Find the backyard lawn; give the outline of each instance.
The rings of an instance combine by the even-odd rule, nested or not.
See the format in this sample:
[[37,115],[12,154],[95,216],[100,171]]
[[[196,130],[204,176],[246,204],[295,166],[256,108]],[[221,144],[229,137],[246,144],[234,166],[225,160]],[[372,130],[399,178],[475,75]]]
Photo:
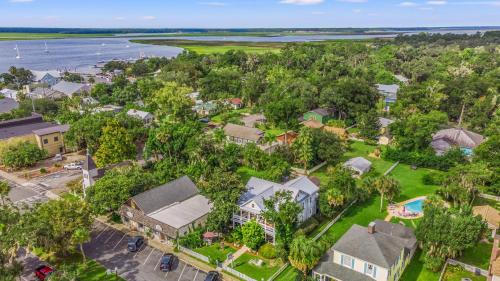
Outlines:
[[468,264],[481,268],[488,271],[491,253],[493,244],[492,243],[480,242],[477,246],[472,248],[465,251],[460,258],[457,258],[457,260],[462,262]]
[[417,250],[412,260],[405,270],[400,280],[403,281],[439,281],[440,272],[433,272],[426,269],[425,270],[423,262],[421,259],[423,258],[421,250]]
[[292,266],[288,266],[275,280],[276,281],[293,281],[297,279],[297,278],[301,273],[293,267]]
[[460,281],[464,280],[461,278],[468,278],[473,281],[487,281],[486,277],[482,276],[477,276],[472,273],[467,271],[461,267],[459,266],[448,266],[444,275],[443,280],[444,281]]
[[244,166],[237,169],[237,173],[241,178],[242,182],[245,183],[252,177],[265,178],[265,171],[257,171],[248,167],[247,167]]
[[227,246],[226,245],[222,251],[219,243],[216,243],[212,244],[212,245],[194,249],[194,251],[208,257],[213,261],[218,260],[216,261],[222,262],[226,260],[229,253],[233,253],[237,251],[231,247]]
[[[273,264],[273,262],[269,260],[264,259],[260,257],[254,256],[248,253],[246,253],[234,261],[234,269],[256,280],[267,280],[281,267],[280,263]],[[259,259],[263,260],[261,267],[253,264],[249,262],[252,260],[257,260]]]

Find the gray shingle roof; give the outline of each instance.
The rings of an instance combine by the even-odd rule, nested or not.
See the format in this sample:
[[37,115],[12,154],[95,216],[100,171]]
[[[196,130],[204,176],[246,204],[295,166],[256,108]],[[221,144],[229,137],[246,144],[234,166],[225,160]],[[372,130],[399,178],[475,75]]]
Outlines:
[[13,110],[13,109],[17,109],[19,107],[19,103],[15,100],[11,98],[3,98],[1,99],[0,100],[0,113],[7,113]]
[[379,123],[382,128],[386,128],[387,127],[391,124],[395,122],[396,121],[387,118],[379,117]]
[[478,134],[467,130],[462,128],[448,128],[450,129],[439,130],[433,137],[434,141],[441,139],[447,141],[451,144],[456,145],[462,147],[470,148],[474,148],[479,145],[484,141],[484,137]]
[[147,191],[133,197],[132,199],[142,211],[146,214],[153,212],[168,206],[185,200],[198,194],[199,190],[188,176],[184,176],[180,178],[163,185]]
[[0,122],[0,139],[7,139],[9,138],[23,136],[32,134],[34,130],[42,129],[55,126],[57,124],[46,122],[44,122],[41,115],[33,115],[33,116]]
[[41,136],[59,132],[62,133],[64,133],[68,131],[70,127],[69,125],[56,125],[54,126],[41,129],[33,130],[33,133],[36,135]]
[[225,135],[233,137],[235,137],[247,140],[258,141],[263,137],[264,133],[260,130],[255,128],[247,127],[239,125],[229,123],[224,127],[224,131]]
[[368,228],[357,225],[353,225],[348,232],[343,235],[332,248],[334,250],[385,268],[390,268],[396,261],[404,249],[413,249],[417,242],[412,230],[406,227],[379,220],[375,221],[375,233],[371,234],[368,232]]
[[63,81],[60,81],[60,82],[53,86],[52,89],[58,92],[60,92],[66,95],[71,97],[73,94],[82,92],[87,91],[91,90],[90,89],[86,84]]
[[329,250],[321,259],[319,263],[312,271],[330,276],[338,280],[345,281],[373,281],[373,279],[361,273],[351,269],[345,267],[340,265],[333,262],[333,251]]
[[357,157],[350,159],[343,164],[344,167],[350,168],[360,172],[364,173],[368,172],[371,168],[372,163],[366,159],[362,157]]
[[88,153],[87,153],[83,166],[83,170],[91,171],[92,170],[96,169],[97,167],[90,154]]

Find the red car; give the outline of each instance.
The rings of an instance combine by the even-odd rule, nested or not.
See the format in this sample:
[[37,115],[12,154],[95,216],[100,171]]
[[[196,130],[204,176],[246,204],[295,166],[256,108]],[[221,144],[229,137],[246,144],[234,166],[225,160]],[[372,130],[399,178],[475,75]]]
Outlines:
[[43,281],[47,279],[53,272],[54,271],[51,267],[44,265],[37,267],[35,271],[35,276],[39,279],[37,280]]

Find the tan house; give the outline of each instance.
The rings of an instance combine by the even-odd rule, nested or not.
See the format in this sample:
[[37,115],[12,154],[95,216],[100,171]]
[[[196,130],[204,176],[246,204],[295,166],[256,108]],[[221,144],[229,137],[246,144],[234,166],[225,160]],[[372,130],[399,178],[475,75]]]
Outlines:
[[69,125],[57,125],[43,129],[33,130],[33,133],[36,139],[38,145],[40,149],[46,150],[49,156],[53,156],[57,154],[62,154],[66,153],[66,148],[64,140],[64,134],[70,129]]
[[207,198],[200,194],[198,189],[189,177],[185,176],[178,179],[135,196],[131,198],[122,207],[120,212],[123,222],[132,230],[143,232],[153,238],[165,243],[170,243],[177,238],[186,234],[195,229],[203,226],[206,222],[208,215],[211,211],[212,205]]
[[473,214],[476,216],[480,216],[487,222],[488,226],[489,229],[492,230],[492,237],[495,237],[496,232],[500,226],[500,212],[496,209],[488,205],[483,205],[485,206],[474,206],[473,209]]

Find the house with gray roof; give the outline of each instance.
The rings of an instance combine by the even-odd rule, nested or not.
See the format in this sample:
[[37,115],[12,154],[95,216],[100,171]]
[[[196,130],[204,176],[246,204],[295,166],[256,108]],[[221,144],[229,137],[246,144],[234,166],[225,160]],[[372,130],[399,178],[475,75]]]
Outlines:
[[33,82],[37,83],[44,84],[50,87],[56,84],[61,80],[61,76],[60,72],[55,70],[45,71],[41,71],[31,70],[31,71],[33,75]]
[[81,83],[77,83],[65,81],[61,81],[53,86],[52,85],[52,90],[53,90],[62,94],[66,96],[71,97],[76,94],[81,94],[90,92],[91,89],[89,85]]
[[265,232],[267,240],[274,243],[275,237],[274,225],[269,222],[262,216],[262,212],[266,210],[264,202],[272,197],[278,192],[289,192],[294,200],[301,206],[302,210],[298,217],[298,222],[303,222],[317,213],[317,202],[319,190],[318,186],[306,176],[303,176],[281,184],[253,177],[247,182],[245,193],[239,198],[239,211],[233,214],[233,227],[237,225],[242,225],[251,220],[256,220],[263,228]]
[[40,99],[44,98],[49,99],[60,99],[66,96],[62,93],[49,88],[43,87],[36,87],[38,88],[31,89],[27,95],[30,99]]
[[186,234],[195,229],[204,225],[209,214],[212,208],[212,205],[207,198],[200,194],[198,189],[188,176],[184,176],[175,180],[137,195],[129,199],[122,207],[120,211],[124,223],[134,230],[150,234],[153,238],[166,243],[170,243],[177,238]]
[[400,88],[401,87],[397,84],[392,84],[388,85],[384,84],[376,84],[376,86],[380,94],[384,97],[385,107],[385,111],[389,111],[390,110],[390,106],[396,102],[397,100],[397,95]]
[[458,147],[468,156],[472,154],[472,150],[479,145],[485,141],[485,138],[481,135],[467,130],[463,128],[451,128],[445,129],[439,131],[433,135],[433,140],[430,145],[435,151],[436,155],[442,155],[454,147]]
[[370,171],[372,164],[370,161],[362,157],[356,157],[350,159],[343,164],[343,166],[354,171],[357,175],[358,176],[360,176]]
[[248,143],[252,143],[259,144],[261,143],[264,137],[264,132],[258,129],[229,123],[223,129],[225,134],[228,141],[238,144],[244,145]]
[[313,270],[313,275],[317,280],[324,281],[330,280],[345,281],[397,281],[412,258],[417,247],[417,241],[412,229],[399,224],[392,223],[381,220],[377,220],[370,223],[368,227],[364,227],[354,224],[335,244],[322,258],[319,263]]

